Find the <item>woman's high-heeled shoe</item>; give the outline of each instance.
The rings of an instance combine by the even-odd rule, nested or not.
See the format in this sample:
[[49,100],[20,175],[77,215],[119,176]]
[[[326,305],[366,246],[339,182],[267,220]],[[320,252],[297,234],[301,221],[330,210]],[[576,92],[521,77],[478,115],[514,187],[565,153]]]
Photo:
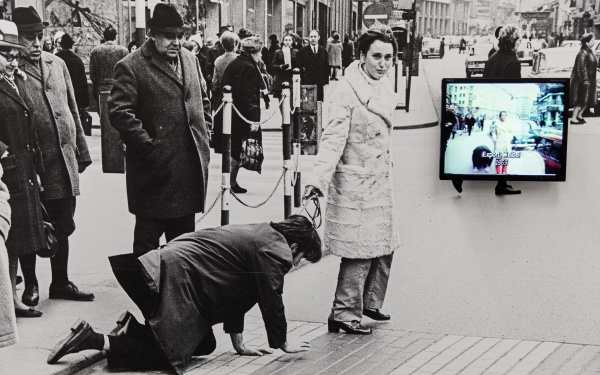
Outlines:
[[30,308],[28,309],[15,309],[15,313],[16,317],[27,318],[35,318],[40,317],[44,314],[40,311]]
[[580,117],[576,117],[577,120],[581,123],[585,124],[587,122],[583,119],[585,118]]
[[338,333],[341,329],[350,334],[365,335],[370,335],[372,332],[370,328],[366,328],[361,325],[359,321],[353,321],[349,323],[337,321],[328,318],[328,331],[334,333]]

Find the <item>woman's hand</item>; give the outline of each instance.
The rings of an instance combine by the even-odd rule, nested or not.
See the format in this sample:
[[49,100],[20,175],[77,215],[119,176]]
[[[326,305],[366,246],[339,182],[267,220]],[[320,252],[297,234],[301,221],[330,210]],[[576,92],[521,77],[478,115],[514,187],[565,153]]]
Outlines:
[[317,188],[311,185],[307,185],[305,188],[303,196],[303,198],[308,199],[314,196],[319,197],[323,197],[323,195],[321,191]]
[[295,353],[299,352],[308,351],[311,347],[309,343],[307,342],[299,342],[297,343],[286,341],[281,347],[280,349],[287,353]]

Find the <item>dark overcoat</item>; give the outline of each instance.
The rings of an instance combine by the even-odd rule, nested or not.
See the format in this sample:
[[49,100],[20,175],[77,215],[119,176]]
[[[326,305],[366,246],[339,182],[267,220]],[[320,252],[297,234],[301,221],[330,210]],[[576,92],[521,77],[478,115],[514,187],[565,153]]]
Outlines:
[[501,48],[489,58],[485,65],[484,69],[483,78],[521,78],[521,63],[518,58],[515,51],[509,49]]
[[588,107],[592,107],[596,105],[597,93],[596,77],[597,61],[595,55],[587,46],[583,46],[576,57],[570,80],[571,94],[571,106]]
[[140,308],[169,361],[179,374],[183,373],[196,348],[207,332],[212,334],[211,326],[222,322],[226,333],[242,333],[244,328],[244,316],[257,302],[261,311],[270,347],[279,348],[286,342],[287,326],[282,297],[285,274],[292,268],[293,262],[291,250],[284,237],[267,223],[243,225],[229,225],[185,234],[168,243],[165,247],[150,252],[136,259],[136,254],[127,254],[111,257],[111,265],[119,282],[131,298]]
[[97,98],[100,92],[105,91],[109,91],[112,87],[115,67],[118,61],[128,55],[128,51],[125,47],[118,45],[113,41],[109,41],[93,49],[90,54],[90,66],[89,64],[90,79],[93,85],[93,95]]
[[181,49],[179,56],[182,73],[182,79],[157,50],[153,40],[148,40],[138,49],[117,63],[114,84],[108,100],[108,109],[111,125],[119,132],[126,147],[126,179],[129,210],[132,214],[150,218],[176,218],[204,211],[210,154],[208,129],[203,116],[204,104],[211,106],[201,88],[202,77],[199,62],[193,54],[185,49]]
[[43,170],[41,154],[35,133],[31,102],[20,77],[15,78],[19,91],[19,95],[4,79],[0,79],[0,156],[8,151],[8,156],[0,160],[4,173],[2,179],[7,186],[10,194],[9,202],[12,212],[11,220],[12,224],[6,242],[8,253],[12,256],[31,254],[41,249],[43,234],[42,219],[40,207],[39,185],[37,179],[37,174]]
[[[262,82],[262,76],[256,63],[250,55],[243,53],[229,64],[225,70],[222,81],[222,86],[231,85],[233,104],[244,117],[251,121],[260,121],[261,112],[260,105],[260,93]],[[232,126],[231,131],[232,157],[237,161],[242,150],[242,143],[248,136],[250,132],[250,125],[245,121],[233,110],[232,113]]]
[[83,61],[71,50],[67,50],[63,49],[56,53],[56,56],[62,59],[65,63],[69,72],[74,91],[76,102],[79,109],[86,108],[89,106],[89,98],[87,78]]
[[50,53],[42,52],[39,69],[35,68],[34,63],[26,59],[21,59],[19,67],[27,74],[28,78],[25,83],[28,93],[32,100],[35,109],[34,118],[36,131],[43,155],[44,172],[40,175],[44,191],[42,195],[44,199],[59,199],[72,197],[80,194],[79,183],[79,170],[92,164],[91,158],[80,119],[73,87],[67,67],[63,60]]
[[317,54],[313,53],[312,46],[305,46],[299,51],[298,60],[298,64],[301,74],[301,85],[327,85],[329,82],[329,75],[330,71],[327,51],[319,45]]
[[290,48],[291,61],[291,65],[287,71],[281,68],[285,63],[284,59],[284,55],[282,49],[275,51],[271,66],[274,77],[272,92],[280,94],[282,90],[282,86],[283,82],[289,82],[291,91],[292,87],[293,69],[297,68],[297,60],[298,50]]

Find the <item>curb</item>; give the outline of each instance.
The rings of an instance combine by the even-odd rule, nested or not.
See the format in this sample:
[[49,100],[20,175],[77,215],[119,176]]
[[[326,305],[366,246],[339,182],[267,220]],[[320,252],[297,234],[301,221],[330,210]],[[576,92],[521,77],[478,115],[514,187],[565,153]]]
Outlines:
[[105,353],[101,351],[99,352],[94,352],[92,355],[86,356],[85,355],[83,359],[71,362],[66,366],[55,372],[53,372],[49,375],[71,375],[83,370],[106,358]]

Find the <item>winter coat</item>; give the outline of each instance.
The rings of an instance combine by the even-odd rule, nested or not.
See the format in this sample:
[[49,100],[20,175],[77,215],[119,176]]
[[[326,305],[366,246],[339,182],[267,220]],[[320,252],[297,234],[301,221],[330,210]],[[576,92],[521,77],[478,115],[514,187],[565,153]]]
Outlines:
[[521,78],[521,63],[518,58],[515,51],[508,49],[501,48],[496,53],[491,56],[485,64],[483,78]]
[[[13,297],[12,286],[9,273],[9,263],[5,240],[9,234],[11,213],[11,209],[8,202],[9,196],[8,189],[4,183],[0,180],[0,275],[0,348],[18,343],[18,338],[15,312],[13,302]],[[2,172],[0,168],[0,177],[2,177]]]
[[492,132],[492,137],[495,143],[494,152],[499,153],[506,153],[512,151],[512,146],[511,142],[513,138],[513,125],[510,120],[500,121],[501,120],[496,120],[493,125]]
[[[216,59],[214,65],[214,72],[212,82],[212,92],[211,101],[213,110],[217,110],[223,103],[222,80],[225,70],[230,63],[238,57],[237,53],[233,52],[226,52]],[[222,153],[223,110],[222,109],[217,113],[216,113],[213,119],[213,124],[212,145],[216,153]]]
[[[250,55],[242,53],[228,65],[223,76],[222,83],[223,86],[229,85],[232,89],[232,94],[233,104],[243,117],[251,121],[260,121],[261,114],[260,103],[260,93],[262,82],[262,76],[256,63]],[[231,135],[231,154],[233,159],[238,160],[242,150],[242,143],[249,136],[250,130],[250,125],[239,116],[235,110],[232,111]]]
[[587,107],[592,107],[596,105],[597,93],[596,77],[597,61],[595,55],[587,46],[583,46],[577,55],[575,60],[574,67],[571,74],[570,81],[571,99],[570,101],[572,106]]
[[375,81],[367,77],[360,67],[361,63],[357,60],[346,69],[346,80],[340,82],[332,96],[333,100],[330,104],[328,125],[323,129],[320,147],[307,183],[317,188],[324,193],[328,191],[324,240],[325,246],[334,254],[345,258],[368,259],[388,255],[399,247],[398,229],[394,209],[394,196],[392,176],[392,134],[393,126],[392,119],[398,100],[387,77]]
[[126,179],[129,210],[132,214],[150,218],[173,218],[180,217],[204,211],[210,154],[208,129],[204,119],[203,108],[205,104],[210,113],[210,102],[201,87],[202,76],[199,63],[195,56],[185,48],[178,53],[182,79],[157,50],[151,38],[138,49],[117,63],[114,84],[108,100],[108,109],[111,125],[119,132],[126,147]]
[[211,326],[222,322],[226,333],[242,333],[244,329],[244,316],[254,305],[258,304],[264,321],[269,347],[279,348],[286,342],[287,326],[282,296],[285,275],[292,267],[293,262],[291,250],[284,237],[267,223],[243,225],[228,225],[185,234],[171,241],[163,248],[151,251],[137,259],[137,254],[126,254],[109,258],[118,280],[133,301],[137,304],[171,364],[179,374],[183,373],[196,348],[206,334],[212,334]]
[[35,132],[32,111],[32,104],[21,78],[15,78],[19,92],[18,94],[4,79],[0,79],[0,144],[0,156],[8,150],[8,156],[0,160],[4,173],[2,180],[7,185],[10,195],[9,203],[12,211],[12,226],[5,243],[9,254],[15,256],[36,253],[41,247],[43,236],[39,189],[37,174],[43,171],[41,155]]
[[281,68],[285,64],[283,50],[281,49],[277,50],[274,55],[272,62],[272,70],[274,74],[274,80],[272,90],[275,93],[281,93],[282,89],[282,84],[287,81],[290,85],[290,89],[292,89],[292,85],[293,69],[297,68],[297,60],[298,50],[290,48],[291,64],[286,71]]
[[100,92],[105,91],[110,91],[112,87],[114,75],[115,67],[118,61],[128,55],[128,51],[125,47],[118,45],[113,41],[109,41],[93,49],[90,54],[90,64],[89,66],[90,78],[93,84],[93,94],[97,99]]
[[327,45],[327,50],[328,56],[329,66],[340,67],[342,66],[342,55],[343,47],[340,41],[333,40],[332,42]]
[[314,53],[311,45],[303,47],[299,52],[298,57],[298,67],[301,73],[301,85],[327,85],[329,82],[330,71],[327,52],[323,47],[318,46],[317,54]]
[[72,50],[64,50],[64,49],[57,52],[56,56],[62,59],[65,63],[69,72],[75,95],[76,102],[79,109],[87,108],[89,105],[89,97],[87,79],[83,62]]
[[350,42],[346,44],[343,44],[342,57],[342,63],[343,67],[346,67],[350,65],[354,60],[354,48],[352,42]]
[[26,59],[21,59],[20,68],[27,74],[28,78],[25,82],[26,90],[33,103],[35,128],[40,147],[43,154],[44,172],[40,174],[43,189],[42,198],[47,199],[59,199],[72,197],[80,194],[79,183],[79,170],[83,169],[92,163],[91,158],[81,123],[69,72],[63,60],[47,52],[42,52],[40,64],[41,69],[36,69],[32,63]]

